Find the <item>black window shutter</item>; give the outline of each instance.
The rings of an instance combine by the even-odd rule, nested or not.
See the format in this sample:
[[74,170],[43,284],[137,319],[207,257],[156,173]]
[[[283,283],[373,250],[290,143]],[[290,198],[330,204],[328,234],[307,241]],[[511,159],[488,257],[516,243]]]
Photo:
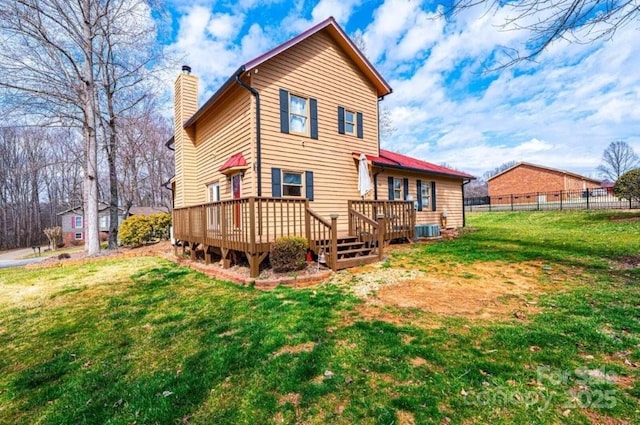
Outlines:
[[281,133],[289,133],[289,95],[288,90],[280,89],[280,117]]
[[417,210],[422,212],[423,208],[422,189],[421,191],[422,184],[421,180],[418,179],[416,182],[417,194]]
[[404,178],[403,181],[403,194],[404,200],[407,200],[409,195],[409,182],[408,178]]
[[221,200],[220,195],[220,186],[219,184],[215,186],[216,194],[216,198],[219,202]]
[[280,168],[273,168],[271,169],[272,173],[272,197],[277,198],[282,197],[281,170]]
[[357,121],[357,137],[362,139],[363,137],[363,114],[360,112],[359,111],[356,115]]
[[339,134],[345,134],[345,123],[344,119],[345,111],[343,107],[339,106],[338,107],[338,130]]
[[318,127],[317,106],[317,100],[313,98],[310,98],[310,137],[313,139],[318,139]]
[[394,200],[394,178],[392,177],[388,177],[388,199],[390,200]]
[[437,182],[433,181],[431,183],[431,194],[430,192],[431,200],[432,200],[431,205],[432,211],[436,211],[437,210],[436,199],[436,183]]
[[314,191],[313,172],[311,171],[305,171],[305,185],[306,197],[309,201],[313,201],[314,199]]

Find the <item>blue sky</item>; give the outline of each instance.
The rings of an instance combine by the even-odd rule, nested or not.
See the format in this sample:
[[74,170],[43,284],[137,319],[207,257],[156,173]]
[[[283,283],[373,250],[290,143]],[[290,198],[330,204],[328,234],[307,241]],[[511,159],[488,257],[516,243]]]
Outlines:
[[395,90],[381,104],[390,110],[396,132],[382,141],[382,147],[438,164],[444,163],[477,176],[508,161],[525,161],[567,170],[595,177],[604,150],[611,141],[624,140],[640,154],[640,48],[636,21],[617,31],[612,39],[583,44],[562,40],[554,43],[536,60],[498,71],[486,71],[504,60],[510,48],[524,51],[529,34],[504,27],[504,21],[514,13],[505,8],[488,12],[480,7],[446,19],[439,17],[440,3],[417,0],[322,0],[318,2],[269,0],[209,1],[167,0],[171,24],[163,34],[162,42],[201,78],[201,103],[241,64],[332,15],[350,36],[360,35],[365,43],[365,54]]

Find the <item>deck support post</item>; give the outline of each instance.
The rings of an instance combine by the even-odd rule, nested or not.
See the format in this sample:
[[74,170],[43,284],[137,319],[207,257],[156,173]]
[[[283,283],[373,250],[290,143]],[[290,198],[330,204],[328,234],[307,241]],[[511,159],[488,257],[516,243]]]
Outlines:
[[204,251],[204,256],[205,264],[211,264],[212,260],[212,254],[210,251],[210,246],[208,245],[203,245]]
[[250,277],[255,278],[259,276],[259,269],[260,265],[265,258],[268,254],[268,251],[261,254],[252,254],[247,252],[245,254],[250,265]]
[[198,244],[199,243],[192,243],[194,242],[190,243],[190,259],[194,261],[196,260],[196,248]]
[[338,258],[337,247],[337,235],[338,231],[337,226],[337,220],[339,216],[337,213],[333,213],[330,215],[331,221],[331,235],[330,248],[331,266],[334,271],[338,270],[337,269],[337,262]]
[[224,269],[229,269],[231,265],[231,261],[229,257],[230,250],[227,248],[221,248],[221,250],[222,264]]
[[383,257],[384,250],[385,236],[386,225],[385,218],[385,214],[378,214],[376,218],[377,218],[378,226],[377,242],[378,248],[378,257],[379,261],[382,261]]

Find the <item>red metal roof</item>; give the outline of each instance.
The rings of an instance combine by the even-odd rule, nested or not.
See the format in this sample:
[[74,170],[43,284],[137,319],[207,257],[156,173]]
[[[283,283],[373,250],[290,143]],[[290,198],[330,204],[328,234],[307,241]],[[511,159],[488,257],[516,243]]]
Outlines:
[[238,167],[246,167],[247,163],[242,153],[237,153],[229,157],[229,158],[219,169],[221,172],[228,169]]
[[368,160],[372,162],[372,164],[380,166],[405,169],[413,171],[457,177],[465,179],[475,179],[475,177],[469,174],[434,164],[404,155],[386,150],[380,148],[380,156],[366,155]]

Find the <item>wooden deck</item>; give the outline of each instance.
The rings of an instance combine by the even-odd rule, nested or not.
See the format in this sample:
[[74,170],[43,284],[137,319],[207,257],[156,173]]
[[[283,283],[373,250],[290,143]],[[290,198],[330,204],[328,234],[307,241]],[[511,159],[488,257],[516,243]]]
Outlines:
[[243,252],[250,265],[252,277],[258,277],[260,264],[268,255],[272,242],[283,236],[300,236],[306,238],[310,249],[317,255],[323,254],[327,265],[335,270],[381,260],[385,245],[395,239],[413,239],[415,224],[415,213],[411,202],[401,201],[348,201],[349,225],[348,235],[338,235],[337,215],[326,220],[310,209],[308,200],[302,199],[258,197],[247,197],[234,200],[216,202],[174,209],[173,214],[173,236],[184,248],[188,246],[194,259],[196,249],[202,249],[205,254],[205,262],[209,263],[214,252],[220,253],[224,268],[230,267],[232,257]]

